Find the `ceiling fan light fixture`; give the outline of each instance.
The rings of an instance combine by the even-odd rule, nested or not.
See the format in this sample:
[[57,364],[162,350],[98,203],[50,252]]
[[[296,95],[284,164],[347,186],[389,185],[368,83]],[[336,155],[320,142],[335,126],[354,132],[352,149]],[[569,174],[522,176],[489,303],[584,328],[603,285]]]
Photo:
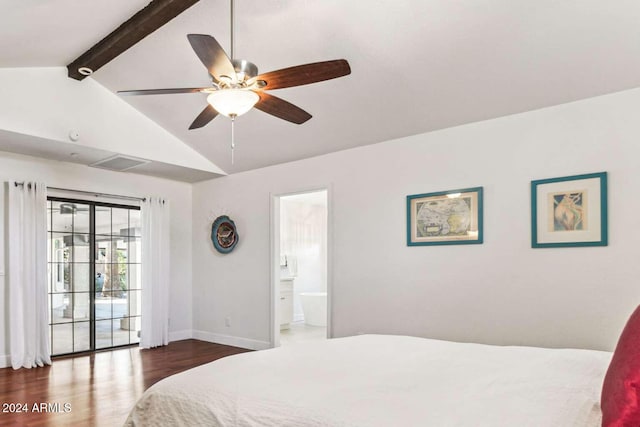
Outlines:
[[207,98],[207,102],[220,114],[230,117],[236,117],[244,114],[250,110],[258,102],[260,98],[258,94],[250,90],[234,88],[222,89],[211,93]]

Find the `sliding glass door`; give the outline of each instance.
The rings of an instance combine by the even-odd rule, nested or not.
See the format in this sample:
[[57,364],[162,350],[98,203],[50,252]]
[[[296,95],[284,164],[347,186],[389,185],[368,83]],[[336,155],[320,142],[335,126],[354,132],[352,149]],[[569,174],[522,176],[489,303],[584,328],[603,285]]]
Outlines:
[[50,317],[52,344],[52,354],[61,354],[91,350],[91,304],[90,279],[91,275],[90,234],[91,212],[90,205],[68,203],[60,201],[49,201],[48,217],[49,229],[49,287]]
[[50,198],[48,202],[48,225],[49,294],[52,355],[59,355],[139,343],[141,295],[140,266],[141,259],[140,212],[138,207],[96,203],[70,199]]
[[99,349],[125,345],[139,342],[141,294],[140,278],[141,272],[140,211],[125,207],[105,206],[95,206],[95,245],[96,251],[94,259],[96,290],[94,302],[95,308],[95,348]]

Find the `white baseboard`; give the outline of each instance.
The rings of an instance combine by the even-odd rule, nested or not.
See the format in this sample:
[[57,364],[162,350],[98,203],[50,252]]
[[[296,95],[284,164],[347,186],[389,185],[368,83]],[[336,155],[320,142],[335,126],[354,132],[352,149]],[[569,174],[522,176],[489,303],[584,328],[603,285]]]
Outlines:
[[270,342],[262,341],[245,338],[213,333],[204,331],[194,330],[192,336],[194,339],[198,339],[204,341],[232,346],[254,350],[262,350],[271,348]]
[[11,366],[10,359],[10,355],[0,355],[0,368],[6,368]]
[[[244,338],[212,333],[211,332],[187,330],[183,330],[179,331],[173,331],[169,333],[169,342],[187,339],[198,339],[204,341],[227,345],[254,350],[260,350],[267,349],[271,347],[269,342],[255,340]],[[0,368],[7,368],[11,366],[10,359],[10,355],[0,355]]]
[[169,332],[169,340],[170,342],[174,341],[178,341],[193,338],[193,331],[191,330],[182,330],[178,331],[173,331]]

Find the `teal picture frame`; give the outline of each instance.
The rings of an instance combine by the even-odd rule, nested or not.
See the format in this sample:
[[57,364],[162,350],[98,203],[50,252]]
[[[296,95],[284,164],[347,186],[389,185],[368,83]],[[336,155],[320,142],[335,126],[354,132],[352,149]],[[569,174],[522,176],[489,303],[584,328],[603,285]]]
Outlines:
[[406,196],[407,227],[406,232],[407,246],[425,246],[475,244],[482,244],[484,239],[483,220],[483,186],[461,189],[411,195]]
[[531,181],[531,248],[549,248],[603,246],[608,246],[607,172],[592,173]]

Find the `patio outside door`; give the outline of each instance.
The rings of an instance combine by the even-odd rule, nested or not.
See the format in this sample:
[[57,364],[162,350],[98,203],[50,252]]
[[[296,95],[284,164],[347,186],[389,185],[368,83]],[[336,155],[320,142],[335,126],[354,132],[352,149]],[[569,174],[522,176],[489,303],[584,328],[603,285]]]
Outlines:
[[49,297],[52,356],[134,344],[139,342],[141,296],[141,257],[140,212],[138,207],[98,203],[70,199],[50,198],[48,202],[48,223]]

